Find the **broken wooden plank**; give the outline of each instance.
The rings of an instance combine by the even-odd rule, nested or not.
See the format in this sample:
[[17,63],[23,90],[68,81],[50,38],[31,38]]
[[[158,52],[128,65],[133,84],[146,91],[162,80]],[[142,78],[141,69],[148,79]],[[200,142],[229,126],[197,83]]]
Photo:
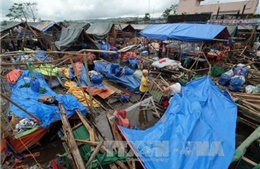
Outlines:
[[81,156],[76,142],[74,138],[72,130],[69,122],[66,116],[64,108],[60,103],[59,105],[60,111],[60,115],[63,126],[64,132],[67,138],[68,144],[69,147],[72,154],[77,168],[83,169],[84,168],[84,164]]
[[118,160],[114,162],[122,169],[129,169],[122,161]]
[[62,144],[64,148],[67,155],[68,160],[70,165],[71,165],[72,169],[77,169],[76,166],[75,161],[74,163],[73,159],[71,155],[71,153],[69,149],[69,148],[65,142],[62,143]]
[[78,124],[73,127],[72,126],[72,131],[81,126],[83,124],[81,123]]
[[[81,121],[88,131],[90,136],[90,141],[95,142],[95,134],[93,129],[88,123],[85,119],[85,118],[78,109],[77,111],[76,109],[76,112],[78,115]],[[91,145],[91,150],[93,150],[96,148],[92,146]]]
[[122,90],[119,89],[113,86],[105,79],[103,81],[103,85],[114,91],[118,94],[124,93],[122,91]]
[[109,164],[110,169],[118,169],[116,165],[114,163],[110,163],[112,164]]
[[135,44],[133,45],[127,46],[117,51],[120,53],[123,52],[127,52],[128,51],[135,47],[136,45]]
[[88,167],[94,159],[99,151],[100,147],[103,145],[104,141],[103,139],[102,141],[100,141],[96,148],[94,150],[86,164],[85,167],[88,168]]

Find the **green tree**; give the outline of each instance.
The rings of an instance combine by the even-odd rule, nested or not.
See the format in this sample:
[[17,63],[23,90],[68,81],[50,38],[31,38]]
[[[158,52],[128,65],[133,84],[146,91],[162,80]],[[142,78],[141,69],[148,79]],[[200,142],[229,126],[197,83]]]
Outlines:
[[178,10],[178,4],[173,4],[175,5],[172,4],[170,8],[172,13],[174,14],[172,15],[176,15]]
[[176,15],[177,14],[178,6],[176,3],[175,5],[171,5],[170,8],[166,8],[165,10],[161,16],[162,17],[166,19],[168,18],[168,17],[171,13],[171,11],[173,15]]
[[36,21],[37,17],[38,10],[36,2],[32,3],[30,2],[26,2],[28,3],[14,3],[9,10],[10,14],[9,12],[6,16],[7,17],[11,20],[16,20],[27,21],[32,20],[34,22]]
[[162,17],[166,19],[167,19],[170,14],[171,10],[169,8],[165,9],[165,10],[161,16]]
[[144,20],[147,20],[145,21],[150,20],[150,14],[149,13],[145,13]]

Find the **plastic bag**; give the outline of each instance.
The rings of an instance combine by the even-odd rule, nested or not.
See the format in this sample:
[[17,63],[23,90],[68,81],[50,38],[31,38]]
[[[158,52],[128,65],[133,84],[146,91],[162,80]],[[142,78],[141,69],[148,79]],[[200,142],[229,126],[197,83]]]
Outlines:
[[92,83],[97,84],[101,84],[103,80],[102,76],[99,74],[98,75],[92,74],[90,77]]
[[230,82],[231,78],[231,76],[225,73],[221,75],[218,81],[218,84],[222,86],[228,86]]
[[252,93],[260,93],[260,84],[256,86],[252,91]]
[[229,90],[236,92],[240,91],[241,88],[244,82],[244,80],[242,76],[233,76],[235,77],[231,78],[229,88]]
[[256,86],[251,85],[247,85],[245,88],[245,92],[248,93],[252,93],[255,87]]

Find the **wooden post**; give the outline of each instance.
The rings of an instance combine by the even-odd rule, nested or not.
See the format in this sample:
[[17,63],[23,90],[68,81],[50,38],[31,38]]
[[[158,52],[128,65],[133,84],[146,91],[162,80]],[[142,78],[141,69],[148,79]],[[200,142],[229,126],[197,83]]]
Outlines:
[[[88,108],[90,107],[88,100],[86,96],[86,94],[84,90],[78,77],[75,78],[79,86],[79,87],[81,90],[83,94],[85,100]],[[71,64],[73,64],[73,61],[71,57],[69,58],[71,62]],[[91,111],[93,110],[89,109],[91,113],[93,112]]]
[[[85,119],[85,118],[78,109],[77,111],[76,109],[76,112],[78,115],[81,121],[85,127],[88,131],[90,136],[90,140],[91,142],[95,142],[95,134],[93,129],[88,123]],[[91,145],[91,149],[94,150],[94,147],[92,146]]]
[[0,91],[0,95],[5,99],[10,102],[23,111],[30,116],[34,118],[39,122],[40,122],[40,119],[35,116],[34,115],[23,108],[12,100],[2,93]]
[[46,51],[46,47],[42,42],[40,38],[39,40],[38,38],[38,36],[26,21],[27,28],[28,27],[29,28],[37,39],[37,41],[38,39],[40,43],[42,46],[42,48],[43,46]]
[[65,151],[67,154],[68,161],[69,161],[72,167],[72,169],[77,169],[74,161],[73,160],[72,155],[71,157],[71,153],[66,143],[64,141],[62,144],[65,150]]
[[93,107],[93,102],[92,95],[90,90],[91,90],[90,80],[89,76],[88,65],[87,60],[86,53],[84,50],[84,56],[83,54],[84,61],[86,72],[87,81],[88,85],[88,92],[90,100],[90,107],[89,107],[92,113],[93,112],[94,114]]
[[25,37],[28,25],[26,23],[24,30],[22,39],[23,41],[21,45],[21,50],[24,50]]
[[3,133],[6,137],[10,138],[10,135],[7,129],[6,130],[6,126],[1,122],[3,121],[0,121],[1,129],[1,138]]
[[66,114],[64,108],[61,104],[59,104],[61,120],[63,125],[64,132],[66,135],[68,143],[68,145],[73,156],[75,162],[78,169],[84,169],[84,163],[81,156],[76,142],[74,138],[72,130],[69,122],[66,116]]

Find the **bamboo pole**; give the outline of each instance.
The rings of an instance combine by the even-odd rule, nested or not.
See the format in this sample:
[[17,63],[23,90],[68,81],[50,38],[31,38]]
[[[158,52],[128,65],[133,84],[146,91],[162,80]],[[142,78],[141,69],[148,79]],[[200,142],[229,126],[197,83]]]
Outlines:
[[34,118],[39,122],[40,122],[40,119],[38,118],[34,115],[23,108],[12,100],[2,93],[0,91],[0,95],[5,99],[10,102],[23,111],[30,116]]
[[242,105],[237,104],[238,107],[243,110],[244,113],[248,115],[253,115],[253,117],[258,119],[259,121],[260,117],[260,114],[255,111],[253,111]]
[[[81,54],[81,52],[93,52],[106,53],[115,54],[118,52],[114,51],[101,50],[89,49],[82,49],[84,50],[73,52],[57,51],[46,51],[46,54],[60,54],[81,55],[82,55],[83,57],[84,53]],[[12,51],[14,52],[9,52],[4,54],[0,54],[0,57],[13,56],[11,55],[22,54],[31,54],[40,53],[36,51]]]
[[260,111],[260,107],[256,105],[246,101],[242,99],[241,102],[245,104],[246,105],[248,105],[255,109],[258,109],[256,110]]

